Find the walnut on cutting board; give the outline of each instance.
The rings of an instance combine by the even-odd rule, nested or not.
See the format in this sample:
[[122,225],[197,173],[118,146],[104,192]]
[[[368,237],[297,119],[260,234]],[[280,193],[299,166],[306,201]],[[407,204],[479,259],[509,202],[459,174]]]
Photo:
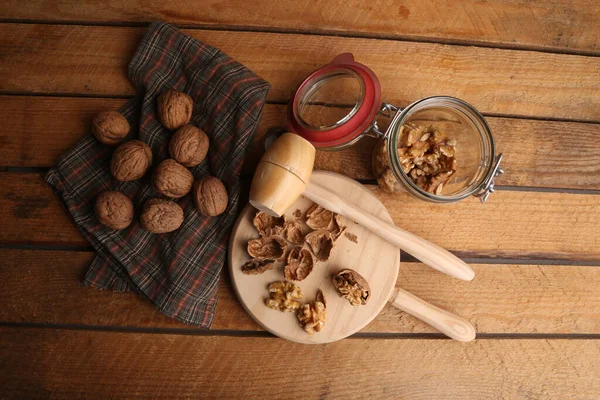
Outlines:
[[272,216],[262,211],[258,211],[255,216],[253,220],[253,224],[261,236],[267,237],[281,234],[284,229],[284,225],[285,221],[284,217],[278,217]]
[[317,261],[327,261],[329,258],[334,245],[334,241],[330,232],[324,229],[320,229],[312,232],[306,236],[305,240],[315,257]]
[[351,305],[356,306],[363,305],[368,302],[370,295],[370,288],[368,283],[364,277],[363,277],[357,272],[351,269],[344,269],[333,276],[333,285],[341,296],[347,299]]
[[314,303],[308,303],[301,306],[297,313],[297,317],[304,330],[311,335],[317,332],[321,332],[325,325],[326,319],[326,304],[324,296],[321,290],[318,290]]
[[287,264],[284,268],[284,275],[287,280],[292,281],[302,281],[311,273],[314,267],[314,261],[311,252],[305,248],[295,247],[289,253],[287,260]]
[[295,312],[300,306],[299,300],[303,298],[303,294],[300,287],[291,282],[283,281],[276,281],[269,284],[268,289],[270,297],[264,301],[267,307],[285,312]]
[[263,237],[255,239],[251,239],[248,243],[247,250],[250,256],[258,260],[271,259],[280,261],[284,260],[287,247],[287,242],[283,239],[277,236],[271,236],[269,237]]
[[242,272],[247,275],[256,275],[261,274],[265,272],[274,268],[275,266],[275,260],[269,259],[257,260],[259,259],[251,259],[244,264],[241,268]]

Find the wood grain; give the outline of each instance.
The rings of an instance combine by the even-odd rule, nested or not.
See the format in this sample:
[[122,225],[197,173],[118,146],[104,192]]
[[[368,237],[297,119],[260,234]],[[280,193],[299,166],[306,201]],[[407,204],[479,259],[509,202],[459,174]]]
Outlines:
[[[462,282],[434,271],[420,263],[402,262],[397,285],[442,308],[466,317],[473,323],[479,333],[520,334],[600,334],[600,267],[541,265],[471,264],[477,276],[472,282]],[[135,295],[96,290],[81,286],[80,282],[95,253],[78,252],[0,249],[0,256],[3,261],[0,276],[3,286],[0,296],[0,321],[97,326],[186,329],[197,329],[166,317],[154,308],[150,302]],[[261,329],[242,308],[232,290],[226,267],[219,283],[217,310],[212,330],[256,331]],[[389,305],[361,332],[400,333],[430,333],[436,330]]]
[[[600,261],[599,239],[600,203],[596,195],[579,195],[562,193],[498,191],[484,206],[475,197],[449,205],[442,205],[427,203],[402,193],[392,195],[380,192],[376,187],[368,186],[390,212],[397,225],[463,257],[477,257]],[[27,173],[1,173],[0,178],[0,219],[6,228],[0,231],[0,242],[13,244],[27,243],[62,245],[87,246],[87,242],[81,236],[57,198],[43,181],[43,175]]]
[[[291,92],[310,72],[331,61],[334,56],[342,52],[353,52],[357,60],[368,65],[377,75],[381,83],[383,99],[399,106],[405,106],[414,101],[432,95],[451,95],[466,100],[483,112],[516,115],[600,121],[600,65],[596,58],[570,55],[385,40],[288,34],[199,30],[183,30],[187,34],[219,48],[247,66],[272,84],[269,99],[273,101],[287,101]],[[0,71],[0,92],[77,93],[91,95],[133,95],[133,89],[126,76],[127,64],[146,29],[140,28],[19,24],[0,24],[0,55],[3,67]]]
[[[503,168],[508,172],[495,180],[497,185],[555,188],[591,189],[600,190],[600,143],[597,139],[600,135],[600,124],[487,117],[497,142],[498,151],[504,153]],[[0,121],[5,121],[0,128],[0,157],[2,166],[19,167],[49,167],[54,165],[59,155],[68,149],[91,130],[89,126],[92,116],[103,110],[119,108],[127,100],[119,99],[30,96],[0,96]],[[375,140],[366,137],[349,149],[338,152],[317,152],[315,168],[343,173],[357,179],[373,179],[371,171],[371,153]],[[272,128],[286,126],[286,105],[266,104],[263,110],[252,150],[247,155],[243,173],[252,174],[263,151],[262,138]]]
[[481,44],[596,53],[600,50],[600,9],[594,0],[560,1],[541,3],[496,0],[483,2],[475,0],[462,1],[459,5],[433,0],[406,0],[400,3],[377,0],[366,3],[359,0],[316,2],[309,0],[287,0],[274,2],[266,0],[249,2],[240,0],[224,2],[211,1],[197,2],[188,0],[175,3],[161,1],[115,0],[102,2],[102,6],[92,3],[55,2],[46,0],[27,1],[7,0],[0,5],[0,14],[5,18],[21,20],[42,20],[58,22],[127,23],[146,23],[157,20],[188,25],[215,26],[233,26],[252,29],[276,29],[406,38],[437,41]]
[[[501,340],[481,340],[467,344],[444,340],[387,340],[351,339],[327,345],[311,346],[296,344],[273,338],[208,337],[197,336],[2,328],[0,334],[2,398],[54,397],[69,398],[77,397],[110,398],[154,397],[252,399],[257,398],[285,398],[293,389],[295,397],[305,399],[361,398],[378,399],[400,398],[421,399],[442,398],[446,399],[519,398],[551,399],[562,398],[596,399],[600,389],[597,373],[600,368],[600,342],[592,340],[543,340],[539,339]],[[324,371],[339,370],[343,366],[343,373],[328,373]]]

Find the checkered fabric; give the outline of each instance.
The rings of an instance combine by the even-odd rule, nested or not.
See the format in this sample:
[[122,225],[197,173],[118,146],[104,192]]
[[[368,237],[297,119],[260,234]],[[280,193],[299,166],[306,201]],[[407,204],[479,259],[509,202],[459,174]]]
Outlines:
[[[169,87],[186,93],[194,99],[193,125],[203,128],[211,140],[207,160],[191,170],[196,178],[211,174],[223,180],[229,195],[229,206],[223,215],[211,218],[204,217],[197,212],[189,195],[177,201],[185,211],[184,224],[173,233],[155,235],[142,229],[137,218],[145,200],[159,196],[150,185],[150,173],[140,180],[131,182],[118,182],[111,177],[109,166],[113,148],[100,144],[91,134],[59,158],[57,167],[49,172],[46,179],[63,201],[79,229],[98,253],[83,281],[86,285],[102,289],[136,292],[146,297],[163,313],[184,322],[208,328],[211,324],[217,299],[216,294],[220,271],[224,263],[229,234],[237,214],[240,192],[239,176],[245,153],[251,143],[269,88],[268,83],[221,51],[185,35],[173,26],[163,23],[152,23],[129,65],[129,78],[136,87],[138,96],[127,103],[120,111],[131,124],[131,137],[144,141],[152,148],[155,166],[168,156],[168,143],[172,134],[159,123],[156,112],[156,97]],[[100,225],[94,214],[95,198],[101,191],[120,190],[132,199],[137,215],[130,227],[119,232]]]

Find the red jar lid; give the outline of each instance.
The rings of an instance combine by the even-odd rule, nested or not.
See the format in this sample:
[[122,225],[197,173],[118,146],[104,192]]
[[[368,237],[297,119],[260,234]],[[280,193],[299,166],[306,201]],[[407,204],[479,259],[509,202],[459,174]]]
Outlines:
[[355,62],[352,53],[343,53],[334,58],[332,62],[317,70],[305,79],[295,92],[290,102],[288,111],[289,129],[309,141],[317,148],[323,149],[341,147],[352,142],[368,128],[377,115],[381,102],[381,90],[379,82],[374,73],[365,65]]

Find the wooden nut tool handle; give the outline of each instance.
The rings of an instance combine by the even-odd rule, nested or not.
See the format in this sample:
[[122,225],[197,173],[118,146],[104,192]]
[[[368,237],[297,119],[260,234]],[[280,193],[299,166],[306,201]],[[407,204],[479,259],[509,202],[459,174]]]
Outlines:
[[469,281],[473,279],[475,275],[473,270],[464,262],[449,252],[430,242],[380,219],[368,214],[348,203],[332,192],[319,185],[309,181],[303,194],[307,198],[327,209],[337,213],[355,222],[389,242],[402,249],[424,263],[439,271],[456,278]]

